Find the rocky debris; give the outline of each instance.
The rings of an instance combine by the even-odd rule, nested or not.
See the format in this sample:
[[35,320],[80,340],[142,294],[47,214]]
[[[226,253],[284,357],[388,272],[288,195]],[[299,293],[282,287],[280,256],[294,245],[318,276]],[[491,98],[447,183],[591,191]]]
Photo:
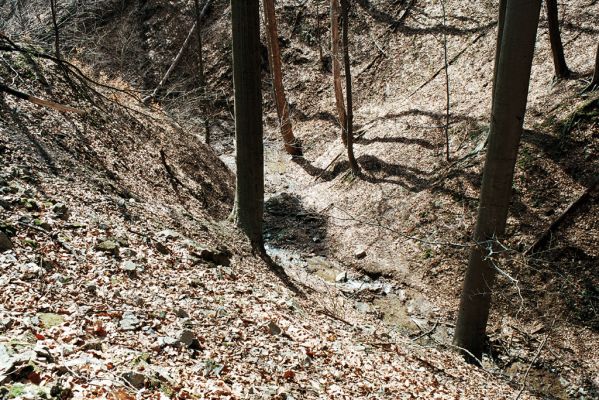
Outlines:
[[159,337],[157,341],[158,342],[158,346],[161,348],[169,346],[175,346],[179,344],[180,343],[178,339],[168,336],[162,336],[164,337]]
[[127,312],[124,312],[120,321],[120,326],[123,331],[133,331],[139,329],[141,326],[141,322],[134,313],[130,311],[125,311]]
[[158,252],[164,255],[166,255],[170,254],[170,251],[168,247],[162,243],[158,241],[156,241],[154,246]]
[[179,318],[187,318],[191,317],[189,315],[184,309],[180,308],[176,310],[175,315]]
[[192,251],[191,254],[205,261],[213,263],[217,265],[223,266],[227,267],[231,265],[232,252],[222,245],[215,250],[206,248],[204,248],[198,251]]
[[13,245],[11,241],[8,237],[4,232],[0,231],[0,252],[5,252],[3,251],[9,250],[13,248]]
[[44,328],[50,328],[56,326],[62,325],[65,321],[64,317],[58,314],[50,313],[38,313],[37,316],[41,322]]
[[273,321],[269,321],[268,325],[267,326],[268,330],[271,335],[279,335],[282,333],[282,329]]

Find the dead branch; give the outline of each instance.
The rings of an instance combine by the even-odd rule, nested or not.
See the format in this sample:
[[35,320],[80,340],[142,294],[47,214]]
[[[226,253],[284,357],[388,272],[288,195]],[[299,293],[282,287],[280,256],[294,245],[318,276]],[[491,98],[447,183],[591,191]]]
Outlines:
[[191,39],[201,20],[205,15],[209,7],[213,0],[207,0],[200,14],[197,19],[192,26],[190,30],[179,51],[173,60],[171,64],[157,86],[150,95],[145,97],[142,101],[145,103],[147,103],[156,97],[157,93],[164,85],[181,59],[185,51],[189,45],[191,41]]
[[0,91],[11,95],[20,99],[25,100],[38,105],[54,109],[58,111],[65,112],[72,112],[84,115],[85,111],[51,101],[42,99],[28,94],[9,87],[5,85],[0,83]]
[[572,202],[570,204],[541,234],[529,248],[524,253],[525,256],[533,252],[546,242],[552,232],[559,227],[566,217],[580,207],[590,197],[590,193],[599,185],[599,176],[597,176],[591,184]]

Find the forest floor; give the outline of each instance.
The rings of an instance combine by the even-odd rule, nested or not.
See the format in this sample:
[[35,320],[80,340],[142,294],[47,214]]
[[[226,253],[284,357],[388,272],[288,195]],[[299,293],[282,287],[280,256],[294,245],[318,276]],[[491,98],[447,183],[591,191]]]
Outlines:
[[[475,10],[456,0],[447,2],[448,23],[444,27],[439,4],[358,1],[352,16],[352,61],[357,135],[356,153],[363,175],[351,177],[339,136],[327,60],[319,61],[318,46],[326,47],[327,8],[280,1],[281,40],[289,100],[296,134],[303,142],[304,158],[292,159],[281,150],[274,109],[266,106],[266,236],[268,252],[286,271],[306,297],[293,294],[225,221],[232,202],[233,167],[230,82],[227,1],[217,1],[205,30],[207,69],[222,109],[214,113],[213,147],[225,165],[200,142],[201,122],[197,97],[169,95],[163,106],[175,120],[116,95],[128,110],[101,99],[99,108],[91,104],[45,63],[41,66],[51,85],[40,84],[39,72],[28,60],[3,56],[2,78],[24,90],[86,109],[86,116],[62,115],[4,97],[0,118],[2,162],[2,231],[8,234],[15,248],[1,255],[2,311],[0,318],[0,379],[11,397],[37,397],[40,391],[120,399],[139,397],[262,398],[516,398],[523,387],[522,398],[596,398],[599,394],[598,328],[599,195],[596,188],[553,232],[549,242],[524,254],[549,224],[594,182],[599,166],[597,95],[579,96],[590,73],[598,31],[593,24],[599,5],[573,1],[564,8],[563,40],[574,79],[554,83],[545,20],[540,23],[525,130],[514,183],[514,198],[489,331],[489,353],[481,370],[465,365],[450,344],[475,215],[488,121],[495,35],[494,2],[484,2]],[[143,49],[151,48],[154,65],[168,64],[167,50],[176,52],[179,41],[160,37],[159,25],[182,40],[187,32],[176,18],[163,19],[177,6],[148,2],[159,10],[138,26],[133,11],[101,28],[102,40],[82,36],[82,47],[98,46],[84,61],[97,65],[100,52],[141,29],[148,38]],[[114,65],[111,57],[100,58],[109,77],[152,80],[145,61]],[[450,163],[444,156],[445,86],[443,63],[445,33],[450,64]],[[183,90],[178,80],[171,91]],[[192,56],[180,68],[193,64]]]

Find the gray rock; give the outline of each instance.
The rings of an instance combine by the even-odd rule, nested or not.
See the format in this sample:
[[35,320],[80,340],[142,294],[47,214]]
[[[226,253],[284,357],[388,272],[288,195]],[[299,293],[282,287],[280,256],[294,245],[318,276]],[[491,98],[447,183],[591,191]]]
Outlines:
[[5,252],[3,251],[9,250],[13,248],[13,245],[11,241],[8,237],[4,232],[0,231],[0,252]]
[[179,336],[178,341],[183,345],[188,348],[193,349],[200,349],[200,344],[194,332],[186,329],[187,330],[183,330]]
[[124,261],[121,265],[121,269],[126,272],[130,273],[134,273],[140,270],[140,268],[136,263],[126,260],[128,261]]
[[160,347],[175,346],[179,344],[180,343],[178,339],[166,336],[164,337],[159,337],[158,340],[158,344]]
[[178,309],[177,309],[175,313],[177,317],[182,318],[189,318],[189,315],[184,309],[180,308]]
[[119,324],[120,324],[121,329],[125,331],[132,331],[136,330],[141,327],[141,322],[132,312],[128,311],[126,311],[123,315],[121,320]]
[[143,374],[136,372],[128,372],[122,374],[123,379],[136,389],[140,389],[144,388],[146,380],[146,378]]

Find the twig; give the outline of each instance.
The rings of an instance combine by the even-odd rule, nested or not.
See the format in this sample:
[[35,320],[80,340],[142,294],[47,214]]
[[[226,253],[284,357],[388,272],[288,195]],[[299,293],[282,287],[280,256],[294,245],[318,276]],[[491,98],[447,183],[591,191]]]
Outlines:
[[42,99],[28,94],[9,87],[1,83],[0,84],[0,92],[4,92],[20,99],[28,101],[34,104],[54,109],[58,111],[65,112],[72,112],[84,115],[85,111],[51,101]]
[[[413,338],[411,338],[412,341],[416,341],[425,336],[427,336],[434,332],[438,326],[439,325],[439,321],[436,321],[432,328],[427,331],[423,332],[419,335]],[[421,329],[419,325],[419,329]]]

